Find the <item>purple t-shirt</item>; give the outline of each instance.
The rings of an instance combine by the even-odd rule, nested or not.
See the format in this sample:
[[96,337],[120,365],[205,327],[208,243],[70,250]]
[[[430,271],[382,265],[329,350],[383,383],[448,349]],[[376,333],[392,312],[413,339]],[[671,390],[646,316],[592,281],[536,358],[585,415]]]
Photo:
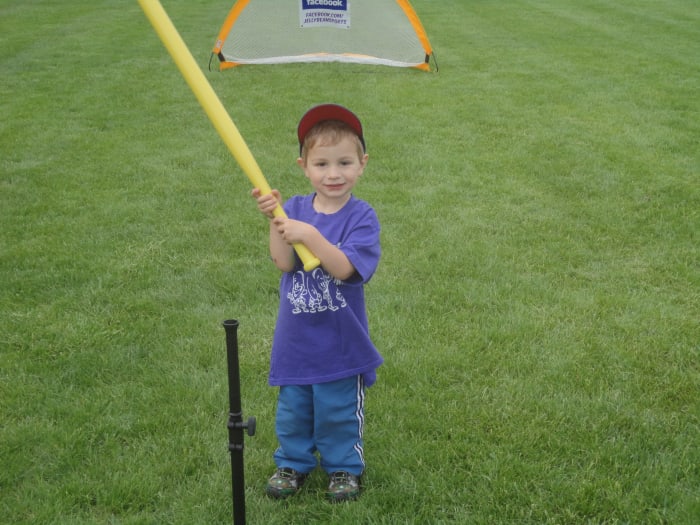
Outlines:
[[364,297],[364,285],[374,274],[380,258],[380,227],[376,214],[369,204],[352,196],[342,209],[333,214],[317,213],[313,207],[314,194],[292,197],[283,205],[288,217],[314,225],[327,240],[342,250],[356,269],[355,275],[344,282],[337,280],[320,267],[306,273],[297,257],[295,270],[282,274],[280,286],[280,305],[272,348],[269,381],[271,385],[302,385],[328,382],[362,374],[368,387],[377,379],[375,369],[384,361],[370,339]]

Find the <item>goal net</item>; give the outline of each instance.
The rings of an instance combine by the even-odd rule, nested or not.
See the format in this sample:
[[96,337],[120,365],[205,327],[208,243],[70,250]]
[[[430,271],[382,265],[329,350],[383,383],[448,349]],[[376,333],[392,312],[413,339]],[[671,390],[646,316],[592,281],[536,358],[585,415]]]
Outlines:
[[231,9],[223,24],[212,52],[220,60],[220,70],[244,64],[271,64],[301,62],[346,62],[416,68],[430,71],[433,53],[429,40],[420,20],[408,0],[238,0]]

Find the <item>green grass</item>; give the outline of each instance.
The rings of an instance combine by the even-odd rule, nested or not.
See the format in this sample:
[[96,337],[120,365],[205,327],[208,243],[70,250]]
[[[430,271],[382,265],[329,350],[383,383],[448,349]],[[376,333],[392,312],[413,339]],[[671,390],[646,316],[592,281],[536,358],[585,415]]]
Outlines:
[[[267,258],[266,226],[249,196],[249,184],[214,131],[136,2],[4,0],[0,6],[0,522],[11,524],[212,524],[232,521],[226,423],[228,405],[223,319],[238,318],[244,415],[258,418],[258,435],[245,441],[248,523],[479,524],[693,524],[700,521],[700,401],[700,8],[695,1],[413,1],[439,58],[440,73],[333,64],[256,67],[206,73],[272,185],[288,195],[309,189],[295,164],[295,126],[302,112],[319,101],[347,104],[363,118],[371,160],[356,193],[374,205],[383,224],[383,261],[367,292],[372,335],[387,360],[368,396],[366,492],[357,504],[333,506],[322,500],[323,476],[316,472],[302,495],[285,504],[267,499],[262,490],[273,467],[275,391],[265,381],[277,303],[277,273]],[[165,2],[165,7],[203,69],[231,1]]]

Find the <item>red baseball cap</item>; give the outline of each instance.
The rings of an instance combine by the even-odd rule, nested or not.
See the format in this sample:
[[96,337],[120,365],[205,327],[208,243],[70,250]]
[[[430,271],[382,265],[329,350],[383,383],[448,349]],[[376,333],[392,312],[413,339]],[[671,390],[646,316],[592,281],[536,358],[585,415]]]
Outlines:
[[334,120],[340,121],[346,124],[356,133],[362,144],[363,150],[366,150],[361,122],[357,116],[350,110],[342,106],[335,104],[323,104],[312,107],[304,114],[299,123],[297,132],[300,146],[300,152],[307,134],[315,125],[323,121]]

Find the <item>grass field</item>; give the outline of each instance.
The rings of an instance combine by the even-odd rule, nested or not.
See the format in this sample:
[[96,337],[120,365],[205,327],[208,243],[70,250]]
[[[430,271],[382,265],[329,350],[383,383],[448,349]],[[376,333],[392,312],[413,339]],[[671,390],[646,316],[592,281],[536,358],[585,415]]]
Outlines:
[[[314,103],[332,101],[351,106],[364,121],[371,160],[356,193],[373,204],[382,222],[383,260],[367,290],[371,332],[386,361],[368,394],[365,493],[357,503],[332,506],[323,500],[324,477],[317,472],[300,496],[285,504],[267,499],[262,492],[273,467],[275,390],[266,385],[268,358],[277,305],[278,274],[267,258],[267,226],[249,195],[249,185],[185,84],[136,2],[0,0],[0,524],[220,524],[232,522],[227,427],[228,400],[223,319],[238,318],[244,416],[257,416],[259,433],[245,442],[247,521],[254,524],[696,524],[700,517],[700,6],[694,0],[595,0],[413,1],[438,55],[439,73],[338,64],[251,67],[206,73],[273,187],[288,195],[309,191],[296,165],[295,126],[300,115]],[[165,7],[203,69],[231,0],[164,1]]]

